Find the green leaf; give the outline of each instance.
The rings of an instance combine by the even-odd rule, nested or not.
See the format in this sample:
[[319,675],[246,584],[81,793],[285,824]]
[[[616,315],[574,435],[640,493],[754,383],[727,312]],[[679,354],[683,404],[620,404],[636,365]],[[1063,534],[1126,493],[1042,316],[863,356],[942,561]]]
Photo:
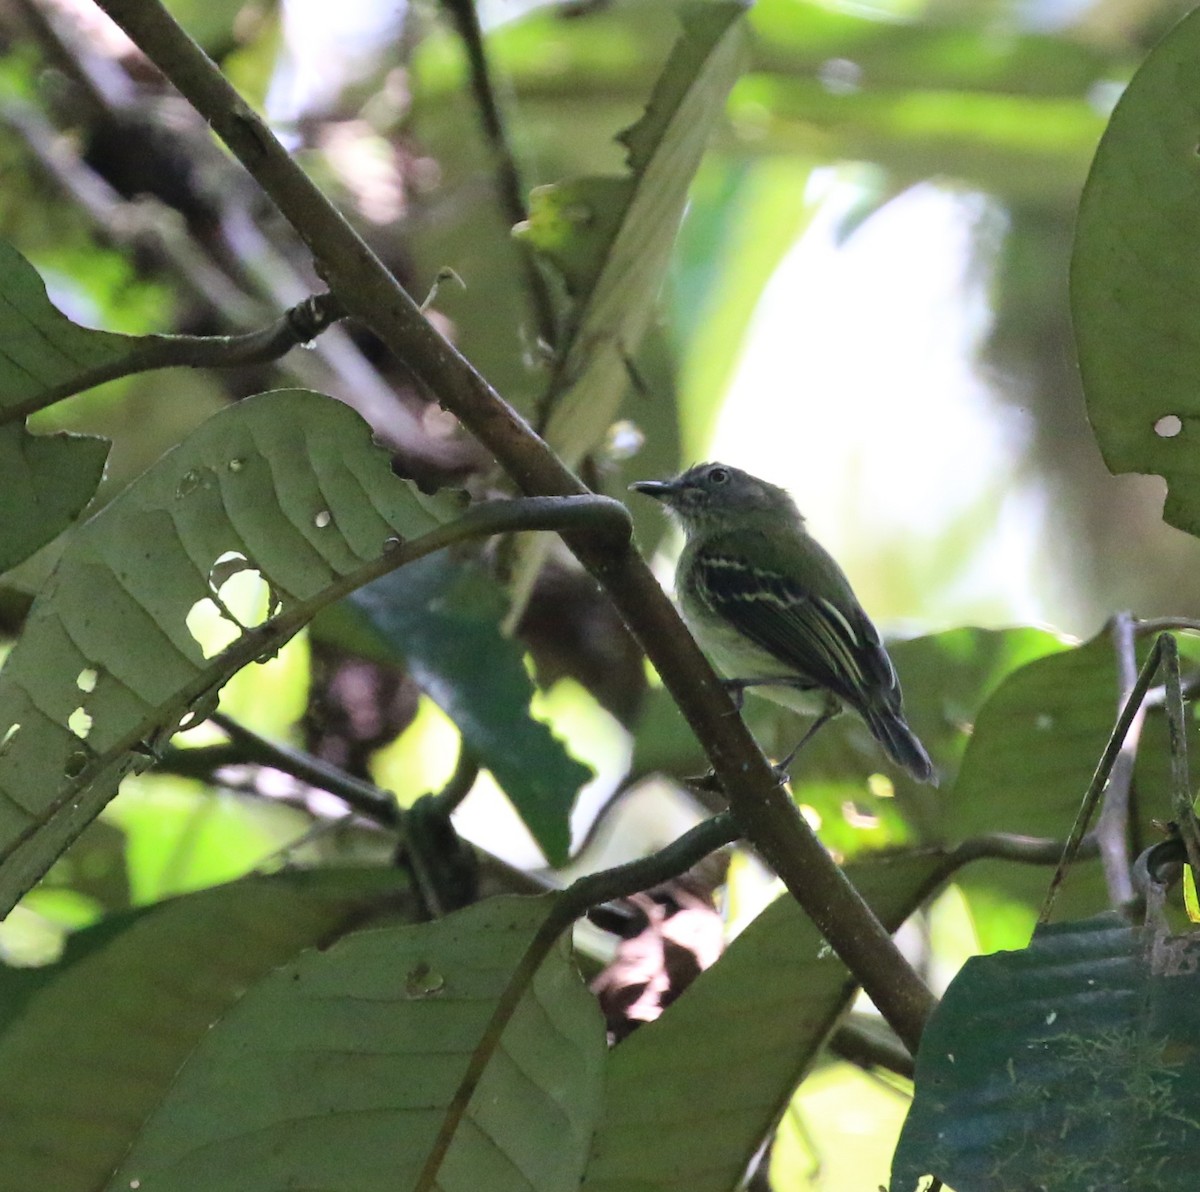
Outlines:
[[131,336],[85,328],[71,321],[48,300],[45,285],[36,269],[10,245],[0,240],[0,274],[4,279],[4,291],[0,306],[0,423],[16,420],[59,399],[119,375],[146,345],[168,343],[171,336]]
[[1158,473],[1169,486],[1163,516],[1168,522],[1195,535],[1200,534],[1200,490],[1195,477],[1195,437],[1200,427],[1200,396],[1194,379],[1200,355],[1200,332],[1191,313],[1200,299],[1200,177],[1197,154],[1200,113],[1200,13],[1192,12],[1150,53],[1117,104],[1096,154],[1079,208],[1071,270],[1071,301],[1077,348],[1089,417],[1106,464],[1111,472]]
[[626,360],[634,355],[651,316],[693,176],[740,68],[744,5],[719,0],[685,12],[684,33],[663,70],[643,117],[619,137],[627,149],[628,177],[577,179],[537,191],[531,220],[519,232],[562,268],[570,291],[578,300],[551,387],[550,410],[544,437],[572,465],[601,440],[612,421],[626,385]]
[[15,566],[70,526],[92,498],[102,478],[110,444],[103,438],[64,433],[35,437],[17,422],[0,425],[0,476],[4,477],[5,497],[0,516],[0,572]]
[[529,714],[534,687],[525,669],[521,647],[499,631],[508,604],[501,588],[476,566],[437,554],[368,585],[322,615],[315,629],[319,636],[384,663],[405,665],[417,682],[455,723],[469,748],[498,781],[553,866],[566,863],[570,842],[570,812],[581,785],[591,777],[591,770],[571,757],[546,726]]
[[1200,1031],[1200,994],[1193,936],[1171,938],[1112,914],[1037,932],[1028,950],[970,959],[954,980],[926,1029],[917,1059],[915,1100],[896,1152],[891,1186],[895,1192],[913,1192],[922,1176],[934,1174],[955,1188],[1039,1188],[1051,1192],[1076,1192],[1084,1188],[1191,1190],[1200,1156],[1200,1064],[1195,1041]]
[[[261,980],[200,1040],[106,1189],[110,1192],[228,1192],[272,1188],[319,1188],[324,1192],[398,1192],[415,1187],[427,1163],[436,1179],[424,1187],[554,1192],[577,1188],[599,1102],[605,1036],[597,1009],[569,962],[565,943],[549,955],[513,1009],[504,1002],[523,956],[544,920],[550,899],[494,899],[434,923],[361,932],[324,951],[310,951]],[[460,1116],[454,1100],[462,1088],[471,1097]],[[449,1147],[439,1160],[436,1149],[444,1129]]]
[[0,970],[0,1192],[27,1192],[34,1187],[64,1192],[95,1192],[146,1128],[184,1060],[245,991],[308,946],[324,945],[404,890],[399,871],[358,869],[297,873],[251,878],[113,918],[71,937],[61,961],[39,970]]
[[[124,774],[149,764],[156,748],[181,725],[203,717],[216,689],[241,667],[276,650],[323,606],[381,572],[392,544],[427,533],[453,515],[455,500],[427,498],[392,474],[386,454],[372,445],[369,427],[348,407],[313,392],[294,390],[253,396],[210,419],[78,531],[30,612],[24,631],[0,672],[0,912],[4,914],[111,797]],[[238,623],[217,590],[236,574],[261,577],[263,608],[257,616]],[[207,607],[228,630],[229,645],[207,659],[187,619]]]
[[[784,896],[759,916],[659,1019],[642,1027],[613,1051],[609,1064],[603,1118],[597,1127],[583,1192],[722,1192],[738,1186],[746,1168],[854,993],[854,981],[794,900]],[[944,879],[945,861],[931,855],[881,859],[847,867],[847,872],[885,925],[895,930]]]
[[[957,781],[942,804],[939,822],[943,840],[955,841],[993,831],[1066,839],[1119,712],[1115,658],[1109,635],[1102,634],[1086,644],[1038,659],[1010,674],[978,713]],[[1149,717],[1141,739],[1135,774],[1142,797],[1136,801],[1140,839],[1155,838],[1151,818],[1169,819],[1169,754],[1160,715]],[[1036,909],[1042,903],[1050,872],[999,861],[981,861],[957,879],[970,900],[980,895],[987,906],[996,891]],[[1099,865],[1078,861],[1060,896],[1057,912],[1065,916],[1091,914],[1109,904]],[[1191,727],[1189,749],[1196,749],[1198,729]],[[1149,642],[1139,643],[1139,659],[1149,649]]]

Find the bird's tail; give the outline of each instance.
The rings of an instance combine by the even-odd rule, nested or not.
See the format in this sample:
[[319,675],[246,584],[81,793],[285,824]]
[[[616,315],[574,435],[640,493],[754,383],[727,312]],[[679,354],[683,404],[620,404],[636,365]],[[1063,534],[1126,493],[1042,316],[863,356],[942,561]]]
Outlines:
[[867,707],[861,714],[875,738],[880,742],[890,757],[919,781],[937,785],[937,776],[929,755],[900,713],[884,707]]

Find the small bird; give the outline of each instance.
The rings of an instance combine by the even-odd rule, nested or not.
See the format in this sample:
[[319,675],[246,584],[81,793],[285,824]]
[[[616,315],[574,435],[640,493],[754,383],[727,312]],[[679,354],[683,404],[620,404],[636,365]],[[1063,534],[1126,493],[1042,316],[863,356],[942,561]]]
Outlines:
[[788,762],[822,725],[849,705],[862,719],[890,757],[919,781],[937,783],[929,754],[904,720],[899,680],[879,636],[837,563],[806,531],[803,517],[785,490],[726,464],[705,462],[668,481],[637,481],[630,488],[662,501],[682,524],[686,542],[676,570],[676,587],[683,617],[703,650],[724,674],[740,708],[745,689],[763,685],[772,700],[817,717]]

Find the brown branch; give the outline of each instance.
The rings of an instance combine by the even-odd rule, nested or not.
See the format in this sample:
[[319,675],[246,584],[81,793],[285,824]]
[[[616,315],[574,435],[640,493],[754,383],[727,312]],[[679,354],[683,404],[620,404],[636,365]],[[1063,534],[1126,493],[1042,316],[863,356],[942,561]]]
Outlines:
[[[421,314],[417,305],[206,56],[156,0],[96,0],[193,105],[267,193],[312,251],[319,271],[353,316],[360,318],[462,424],[491,451],[523,493],[551,495],[583,494],[587,489],[483,377]],[[567,534],[563,540],[609,595],[656,668],[706,752],[732,803],[743,832],[765,857],[910,1050],[914,1050],[935,1000],[866,904],[805,823],[643,559],[631,548],[585,534]]]
[[339,300],[329,292],[307,298],[268,326],[242,335],[220,336],[147,336],[120,359],[81,372],[62,384],[44,389],[26,401],[5,407],[0,416],[0,423],[22,419],[63,399],[114,379],[165,368],[180,367],[219,369],[249,366],[277,360],[299,344],[306,343],[345,315]]

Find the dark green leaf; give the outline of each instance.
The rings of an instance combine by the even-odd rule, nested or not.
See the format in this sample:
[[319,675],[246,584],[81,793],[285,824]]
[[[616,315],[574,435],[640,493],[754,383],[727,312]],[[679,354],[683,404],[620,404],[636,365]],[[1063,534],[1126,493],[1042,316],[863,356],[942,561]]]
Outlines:
[[[549,899],[493,899],[434,923],[358,933],[323,951],[309,951],[256,984],[197,1044],[106,1189],[151,1192],[243,1192],[248,1189],[308,1188],[331,1192],[403,1192],[414,1187],[446,1128],[450,1145],[427,1187],[504,1192],[564,1192],[578,1186],[599,1102],[605,1053],[603,1028],[597,1008],[569,962],[565,945],[553,951],[510,1010],[502,1003],[521,959],[544,920]],[[461,1118],[453,1101],[473,1062],[485,1064]],[[494,1016],[503,1032],[494,1051],[486,1053]]]
[[34,436],[17,422],[0,425],[0,476],[4,477],[4,501],[0,513],[0,572],[12,568],[69,527],[93,497],[102,477],[110,446],[106,439],[65,433]]
[[17,419],[58,399],[121,373],[121,366],[148,344],[169,342],[170,336],[132,336],[94,330],[75,324],[53,306],[47,295],[45,285],[35,268],[11,246],[0,240],[0,275],[5,281],[0,306],[0,423]]
[[535,689],[524,667],[521,647],[499,631],[507,607],[503,590],[477,566],[440,555],[419,561],[362,589],[321,616],[315,631],[366,657],[406,666],[417,682],[456,724],[467,746],[496,778],[552,864],[565,864],[570,844],[569,814],[580,786],[591,777],[591,770],[571,757],[545,724],[533,719],[528,709]]
[[1200,984],[1197,979],[1196,936],[1170,938],[1151,929],[1134,928],[1112,913],[1094,919],[1039,931],[1027,950],[970,959],[951,985],[926,1029],[917,1060],[915,1101],[903,1131],[893,1167],[892,1192],[914,1192],[922,1175],[934,1174],[956,1189],[1043,1189],[1047,1192],[1079,1192],[1083,1189],[1193,1190],[1200,1156],[1200,1068],[1196,1040],[1200,1033]]
[[1197,154],[1200,131],[1200,13],[1191,13],[1144,61],[1117,105],[1097,152],[1079,208],[1071,273],[1072,314],[1089,417],[1109,471],[1160,474],[1170,486],[1163,514],[1168,523],[1200,535],[1200,489],[1196,482],[1194,439],[1200,426],[1200,393],[1194,380],[1200,355],[1200,330],[1191,315],[1200,299],[1200,159]]

